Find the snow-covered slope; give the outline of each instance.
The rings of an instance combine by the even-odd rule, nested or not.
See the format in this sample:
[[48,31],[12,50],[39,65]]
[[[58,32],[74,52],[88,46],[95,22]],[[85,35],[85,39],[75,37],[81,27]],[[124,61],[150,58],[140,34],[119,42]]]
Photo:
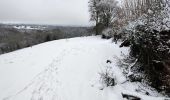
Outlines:
[[[28,48],[16,51],[11,53],[5,54],[0,56],[0,100],[123,100],[121,93],[127,93],[139,96],[145,98],[145,100],[149,100],[156,99],[163,100],[163,98],[145,96],[139,93],[135,93],[135,89],[139,88],[140,83],[132,83],[128,82],[121,84],[127,79],[123,75],[121,71],[116,65],[116,57],[120,58],[122,53],[128,53],[128,48],[119,48],[119,45],[110,42],[112,40],[103,40],[95,36],[85,37],[59,40],[45,43]],[[105,66],[111,66],[114,73],[117,85],[113,87],[105,87],[99,82],[100,78],[99,74]],[[105,60],[112,60],[112,64],[107,64]],[[157,93],[152,93],[153,96],[157,96]]]

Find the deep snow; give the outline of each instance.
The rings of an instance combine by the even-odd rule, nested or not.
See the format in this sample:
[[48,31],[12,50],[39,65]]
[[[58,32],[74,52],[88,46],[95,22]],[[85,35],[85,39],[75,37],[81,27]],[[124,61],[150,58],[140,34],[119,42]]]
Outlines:
[[[104,40],[99,37],[95,36],[91,36],[89,37],[83,37],[68,39],[58,40],[41,44],[31,47],[6,54],[0,56],[0,100],[123,100],[121,93],[125,93],[130,94],[141,97],[144,100],[164,100],[164,97],[155,97],[157,96],[162,96],[156,92],[145,87],[140,83],[136,83],[126,82],[126,77],[122,73],[121,69],[118,67],[116,65],[117,58],[122,58],[122,53],[127,54],[129,49],[127,48],[119,48],[119,45],[111,42],[111,40]],[[117,84],[113,87],[106,87],[101,82],[99,73],[104,71],[106,67],[113,71],[113,75],[115,78]],[[145,89],[149,91],[152,96],[145,96],[142,92],[138,93],[134,91],[140,88]],[[111,64],[107,64],[105,61],[109,59],[113,62]]]

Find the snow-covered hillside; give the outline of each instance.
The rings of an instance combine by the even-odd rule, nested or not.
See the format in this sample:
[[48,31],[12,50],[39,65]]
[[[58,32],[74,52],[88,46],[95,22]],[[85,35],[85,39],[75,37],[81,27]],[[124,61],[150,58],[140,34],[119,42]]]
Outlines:
[[[126,77],[122,73],[121,69],[116,66],[116,58],[122,58],[122,53],[127,54],[128,52],[128,48],[119,48],[119,45],[111,42],[111,40],[103,40],[96,36],[84,37],[68,39],[59,40],[45,43],[31,47],[6,54],[0,56],[0,100],[123,100],[121,93],[125,93],[130,94],[144,98],[144,100],[164,100],[164,97],[155,97],[158,96],[162,96],[157,93],[152,91],[153,90],[148,90],[152,96],[146,96],[141,93],[143,92],[138,93],[134,91],[139,88],[144,88],[140,83],[136,83],[126,82]],[[105,70],[105,66],[111,66],[115,79],[117,83],[114,87],[105,87],[100,81],[100,77],[99,73]],[[113,62],[110,64],[106,63],[107,60],[111,60]]]

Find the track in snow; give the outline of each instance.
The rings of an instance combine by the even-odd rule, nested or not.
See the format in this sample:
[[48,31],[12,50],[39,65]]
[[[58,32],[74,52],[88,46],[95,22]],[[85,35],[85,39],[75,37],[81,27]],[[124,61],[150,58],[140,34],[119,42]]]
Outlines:
[[[0,56],[0,77],[2,80],[0,83],[0,99],[5,100],[114,100],[119,100],[123,99],[121,96],[121,92],[125,91],[125,90],[129,91],[133,86],[132,93],[138,85],[129,83],[123,85],[119,84],[113,88],[107,88],[103,90],[99,89],[103,86],[99,82],[99,73],[103,67],[108,66],[114,66],[116,77],[119,83],[120,83],[126,80],[121,71],[116,65],[116,59],[113,57],[121,57],[121,53],[128,53],[128,48],[119,48],[119,45],[110,42],[112,40],[103,40],[98,37],[81,37],[83,38],[64,39],[41,44],[33,47],[28,48]],[[106,64],[107,59],[113,60],[113,64],[111,65]]]

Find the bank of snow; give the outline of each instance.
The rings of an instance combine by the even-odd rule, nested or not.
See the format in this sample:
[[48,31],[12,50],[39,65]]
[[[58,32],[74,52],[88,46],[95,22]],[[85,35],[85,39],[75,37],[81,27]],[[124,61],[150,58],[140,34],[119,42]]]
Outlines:
[[[68,39],[59,40],[41,44],[28,48],[16,51],[11,53],[5,54],[0,56],[0,100],[123,100],[121,93],[127,93],[135,95],[146,99],[143,100],[148,100],[155,99],[164,100],[160,97],[156,97],[146,96],[141,93],[134,92],[142,85],[139,83],[134,83],[126,82],[126,77],[122,73],[122,72],[116,65],[116,58],[120,58],[122,53],[128,54],[128,48],[119,48],[119,45],[111,42],[111,40],[103,40],[96,36],[84,37]],[[117,85],[113,87],[106,87],[100,82],[100,78],[99,73],[105,70],[105,66],[111,66],[112,70],[113,70]],[[159,96],[157,93],[150,90],[152,96]],[[111,64],[107,64],[105,61],[109,59],[113,62]]]

